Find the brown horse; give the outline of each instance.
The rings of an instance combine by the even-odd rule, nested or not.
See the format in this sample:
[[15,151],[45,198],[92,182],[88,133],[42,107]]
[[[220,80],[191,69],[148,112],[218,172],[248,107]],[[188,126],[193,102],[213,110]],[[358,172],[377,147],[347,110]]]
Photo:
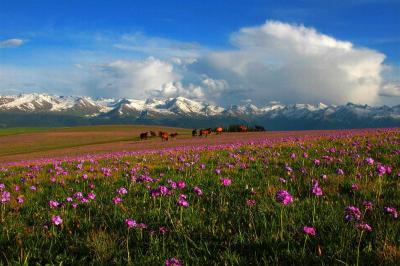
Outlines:
[[140,134],[140,139],[143,140],[147,140],[148,136],[148,132],[145,132]]
[[178,133],[174,132],[176,133],[171,133],[170,136],[172,138],[176,138],[174,137],[178,136]]
[[223,128],[221,127],[216,128],[216,132],[215,130],[216,134],[222,134],[223,130]]
[[201,129],[199,135],[200,137],[203,136],[207,137],[210,133],[211,135],[212,130],[211,132],[211,128],[207,128],[209,129]]
[[192,132],[192,137],[197,136],[197,129],[193,129]]
[[162,140],[163,141],[168,141],[169,137],[168,133],[166,132],[159,131],[159,136]]
[[152,137],[156,137],[156,133],[154,131],[150,131],[151,138]]
[[247,132],[248,128],[246,126],[242,125],[239,126],[239,131],[242,132]]

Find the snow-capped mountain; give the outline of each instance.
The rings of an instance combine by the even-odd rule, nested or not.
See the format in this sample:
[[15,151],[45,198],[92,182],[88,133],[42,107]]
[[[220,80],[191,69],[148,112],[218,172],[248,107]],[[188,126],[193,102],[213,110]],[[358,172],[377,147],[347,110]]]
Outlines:
[[303,129],[336,128],[373,127],[400,126],[400,105],[392,107],[385,106],[375,107],[364,105],[349,104],[340,106],[320,104],[303,104],[285,105],[278,102],[271,102],[259,107],[249,103],[242,105],[232,105],[225,108],[200,101],[193,100],[182,97],[163,99],[152,99],[140,100],[123,98],[119,99],[96,99],[88,97],[60,96],[33,93],[14,96],[0,96],[0,126],[43,125],[64,125],[102,123],[149,123],[179,126],[205,126],[226,125],[235,123],[259,124],[271,129]]

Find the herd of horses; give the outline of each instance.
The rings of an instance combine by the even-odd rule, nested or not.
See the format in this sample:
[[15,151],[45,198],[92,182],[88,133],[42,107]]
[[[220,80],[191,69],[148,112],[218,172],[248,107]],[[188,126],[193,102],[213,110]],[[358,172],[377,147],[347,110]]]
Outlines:
[[[139,134],[140,140],[146,140],[150,137],[160,137],[162,141],[168,141],[170,137],[171,138],[174,138],[178,136],[178,132],[171,133],[160,131],[159,131],[157,135],[156,132],[152,131],[148,131],[150,132],[144,132]],[[202,137],[206,137],[214,132],[215,132],[216,135],[220,135],[224,131],[222,127],[218,127],[213,130],[211,129],[213,128],[201,129],[193,129],[192,132],[192,137],[196,137],[197,136]],[[247,127],[245,126],[240,126],[239,128],[241,132],[247,132]]]

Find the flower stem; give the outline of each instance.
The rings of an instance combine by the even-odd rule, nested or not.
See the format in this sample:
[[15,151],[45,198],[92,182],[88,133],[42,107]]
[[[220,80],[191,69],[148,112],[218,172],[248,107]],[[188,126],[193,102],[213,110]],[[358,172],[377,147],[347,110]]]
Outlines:
[[129,265],[131,261],[130,257],[129,244],[129,228],[128,230],[126,242],[126,246],[128,259],[128,265]]
[[308,239],[308,235],[306,235],[303,246],[302,253],[303,257],[305,254],[305,249],[306,243]]
[[180,207],[180,221],[182,227],[183,225],[183,207]]
[[316,201],[314,197],[313,200],[313,209],[312,218],[313,226],[315,226],[314,223],[315,223],[315,219],[316,207]]
[[361,232],[358,244],[357,251],[357,255],[356,266],[360,265],[359,264],[360,247],[360,246],[363,234],[364,231],[361,231]]
[[281,227],[280,234],[280,238],[282,242],[283,240],[283,209],[281,206],[280,221]]

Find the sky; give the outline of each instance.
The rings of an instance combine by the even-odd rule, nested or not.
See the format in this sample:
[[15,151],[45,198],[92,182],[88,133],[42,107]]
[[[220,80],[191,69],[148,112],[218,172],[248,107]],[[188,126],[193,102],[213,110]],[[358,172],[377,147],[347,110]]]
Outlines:
[[118,0],[110,1],[0,0],[0,95],[11,95],[35,92],[61,95],[145,99],[183,96],[225,106],[231,104],[250,102],[260,106],[272,101],[278,101],[286,104],[306,103],[344,104],[348,102],[373,105],[400,105],[400,0],[326,0],[278,1],[244,0],[227,1],[217,0],[126,1]]

